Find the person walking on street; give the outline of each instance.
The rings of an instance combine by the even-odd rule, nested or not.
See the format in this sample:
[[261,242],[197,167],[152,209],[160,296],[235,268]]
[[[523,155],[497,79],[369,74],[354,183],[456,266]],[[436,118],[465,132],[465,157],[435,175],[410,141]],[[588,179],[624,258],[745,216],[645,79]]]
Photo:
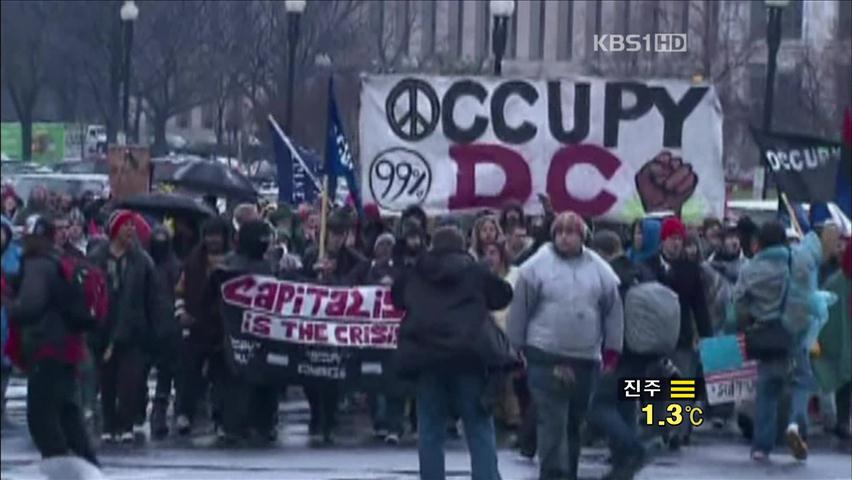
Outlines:
[[[620,379],[642,379],[652,364],[660,359],[658,355],[633,353],[625,341],[621,359],[616,370],[609,374],[604,374],[596,390],[589,421],[608,437],[612,458],[613,467],[610,473],[604,478],[608,480],[631,480],[646,461],[646,452],[638,433],[636,417],[639,403],[630,399],[619,399]],[[593,236],[592,248],[612,266],[620,281],[619,292],[623,302],[629,289],[642,282],[641,271],[624,253],[620,238],[615,232],[608,230],[600,230]],[[630,318],[625,310],[625,325],[637,319]]]
[[109,298],[109,311],[105,331],[101,332],[95,343],[100,376],[101,398],[104,425],[102,439],[106,441],[117,440],[126,443],[133,442],[135,435],[145,435],[141,425],[134,425],[141,408],[140,386],[144,380],[145,350],[153,338],[157,322],[163,319],[168,312],[168,306],[158,283],[153,261],[141,246],[136,233],[137,215],[129,211],[119,210],[112,215],[108,223],[110,242],[91,253],[90,261],[106,273]]
[[623,340],[623,309],[618,290],[619,280],[612,268],[597,254],[582,245],[587,233],[587,226],[577,213],[565,212],[556,217],[551,228],[552,243],[547,244],[521,267],[508,320],[508,337],[515,348],[522,350],[527,360],[529,385],[538,414],[538,447],[540,462],[540,480],[565,479],[577,480],[581,444],[580,427],[586,415],[602,363],[604,371],[610,373],[617,367]]
[[[174,312],[175,290],[181,271],[180,263],[172,247],[171,235],[165,227],[158,227],[153,230],[149,251],[155,267],[156,283],[162,287],[163,300],[166,307],[163,311],[164,317],[155,322],[156,341],[153,353],[156,372],[156,385],[150,420],[152,438],[161,439],[168,435],[169,430],[166,416],[171,397],[172,388],[176,375],[180,347],[181,329]],[[147,391],[147,378],[145,378],[145,388]]]
[[[347,209],[339,209],[332,213],[328,219],[325,258],[319,258],[318,248],[312,247],[305,253],[303,276],[327,285],[344,284],[358,265],[362,265],[366,260],[359,252],[346,245],[353,225],[352,219]],[[312,436],[321,435],[324,443],[334,443],[333,434],[337,424],[337,413],[340,394],[336,381],[318,378],[305,385],[304,389],[310,406],[311,416],[309,431]]]
[[[223,388],[223,422],[225,446],[234,446],[254,434],[262,443],[271,443],[278,439],[278,385],[253,385],[247,383],[235,373],[229,360],[223,357],[224,367],[218,380]],[[267,222],[260,220],[248,220],[240,226],[236,251],[228,255],[215,269],[211,275],[205,295],[206,303],[215,307],[220,312],[221,299],[221,285],[229,272],[274,276],[275,272],[272,263],[267,260],[266,255],[273,245],[274,230]],[[222,316],[219,312],[216,316],[216,321],[223,322]],[[223,345],[228,341],[224,336],[221,340]]]
[[26,410],[29,430],[35,444],[44,459],[72,456],[80,457],[95,466],[99,465],[85,427],[78,394],[77,367],[87,355],[83,334],[73,328],[62,306],[69,303],[70,286],[61,274],[60,253],[54,244],[56,232],[53,219],[48,216],[35,215],[26,221],[21,285],[14,298],[3,298],[3,303],[13,324],[12,341],[17,342],[8,349],[14,361],[27,373],[27,387]]
[[400,375],[416,380],[417,400],[419,470],[422,479],[441,480],[446,479],[444,450],[447,423],[454,413],[461,417],[471,458],[471,479],[476,480],[500,480],[493,418],[481,403],[488,379],[486,369],[490,361],[476,346],[491,320],[489,311],[505,308],[512,299],[511,286],[479,264],[465,250],[464,237],[456,227],[441,227],[434,232],[431,249],[421,257],[413,268],[405,271],[391,287],[394,306],[407,311],[401,325],[396,360]]
[[[205,290],[211,274],[231,250],[232,235],[230,222],[220,217],[209,219],[202,227],[201,243],[193,248],[185,261],[183,271],[175,291],[175,314],[181,326],[182,348],[179,362],[180,366],[177,413],[176,425],[180,435],[187,435],[191,432],[200,400],[206,390],[207,385],[224,367],[220,353],[221,349],[222,328],[211,317],[210,310],[216,307],[205,304]],[[221,423],[219,390],[214,389],[213,404],[214,422]]]
[[[702,282],[700,264],[687,260],[684,250],[684,241],[686,237],[686,228],[678,217],[669,217],[663,221],[661,229],[662,246],[659,253],[648,259],[645,264],[650,276],[677,293],[680,305],[681,319],[680,332],[677,347],[671,360],[684,378],[695,378],[698,372],[698,357],[696,349],[699,337],[703,338],[713,336],[713,331],[706,302],[704,287]],[[689,441],[691,426],[687,425],[666,433],[670,449],[678,450],[682,444]]]

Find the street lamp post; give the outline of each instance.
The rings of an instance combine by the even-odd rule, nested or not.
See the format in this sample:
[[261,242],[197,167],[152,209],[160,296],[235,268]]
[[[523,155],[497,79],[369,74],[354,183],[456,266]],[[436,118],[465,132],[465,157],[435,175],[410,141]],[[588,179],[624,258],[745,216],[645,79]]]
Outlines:
[[301,16],[306,8],[307,0],[286,0],[285,5],[288,21],[288,76],[286,98],[285,130],[288,134],[292,134],[292,121],[294,94],[295,70],[295,61],[296,49],[299,37],[299,29]]
[[133,0],[125,0],[120,10],[120,16],[124,29],[124,82],[122,117],[123,128],[126,145],[129,135],[129,112],[130,78],[131,52],[133,37],[133,26],[139,15],[139,10]]
[[[783,9],[789,4],[789,0],[764,0],[768,10],[767,31],[767,50],[768,54],[765,93],[763,109],[762,129],[767,132],[771,130],[772,126],[772,118],[774,99],[774,95],[775,77],[777,65],[777,54],[780,46],[781,38],[781,17]],[[766,199],[768,188],[768,169],[764,165],[764,179],[762,189],[762,198]]]
[[493,19],[492,48],[495,59],[494,62],[494,72],[495,76],[500,76],[502,72],[502,61],[506,50],[508,31],[508,21],[514,12],[515,4],[515,0],[490,0],[490,9]]

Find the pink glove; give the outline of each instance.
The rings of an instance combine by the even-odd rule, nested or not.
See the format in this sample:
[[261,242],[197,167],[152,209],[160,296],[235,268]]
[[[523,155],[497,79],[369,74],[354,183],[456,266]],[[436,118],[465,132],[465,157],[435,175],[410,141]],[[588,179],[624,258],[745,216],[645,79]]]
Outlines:
[[614,350],[608,349],[603,352],[603,369],[604,373],[610,373],[614,372],[618,365],[620,358],[621,354]]

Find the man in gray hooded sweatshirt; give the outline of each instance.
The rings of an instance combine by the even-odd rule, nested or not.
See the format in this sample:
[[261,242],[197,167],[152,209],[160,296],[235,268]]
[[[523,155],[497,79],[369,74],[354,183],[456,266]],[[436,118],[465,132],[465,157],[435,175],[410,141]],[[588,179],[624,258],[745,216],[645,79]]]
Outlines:
[[561,213],[554,221],[551,230],[551,240],[521,267],[509,315],[507,333],[512,344],[523,352],[528,363],[528,381],[538,413],[538,442],[541,480],[577,478],[581,442],[580,427],[586,414],[602,362],[604,371],[613,371],[617,365],[623,342],[623,309],[618,290],[619,279],[606,261],[582,245],[588,228],[576,213]]

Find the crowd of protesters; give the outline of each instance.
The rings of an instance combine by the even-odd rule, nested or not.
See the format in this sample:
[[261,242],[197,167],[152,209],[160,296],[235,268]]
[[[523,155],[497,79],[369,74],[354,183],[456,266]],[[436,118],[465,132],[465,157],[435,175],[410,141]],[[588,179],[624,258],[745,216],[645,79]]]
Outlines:
[[[619,400],[620,378],[701,377],[698,339],[770,325],[795,315],[802,325],[783,353],[760,358],[756,403],[712,412],[720,424],[735,418],[752,442],[752,459],[765,461],[776,442],[779,414],[789,419],[780,432],[798,459],[807,458],[808,402],[818,396],[824,411],[833,404],[832,432],[849,441],[852,338],[849,313],[850,246],[830,221],[804,236],[791,234],[777,221],[758,226],[746,218],[733,225],[711,218],[692,231],[677,217],[640,219],[624,230],[602,228],[572,212],[555,212],[544,197],[545,215],[528,217],[520,204],[509,204],[499,212],[483,211],[471,219],[429,217],[416,205],[396,219],[382,218],[374,205],[366,205],[360,217],[351,207],[332,210],[327,221],[324,257],[320,257],[320,208],[307,206],[240,204],[227,215],[196,223],[182,219],[158,219],[116,209],[90,195],[76,199],[35,188],[25,204],[8,188],[2,194],[3,391],[15,366],[28,377],[27,420],[34,441],[44,457],[76,455],[98,465],[89,434],[96,429],[102,442],[134,443],[146,436],[148,423],[151,439],[190,435],[211,424],[223,445],[276,441],[279,430],[278,404],[285,388],[248,384],[231,370],[225,357],[225,331],[217,297],[218,271],[239,271],[328,284],[390,286],[394,303],[406,311],[393,364],[400,381],[367,401],[376,437],[395,445],[409,432],[417,432],[421,478],[445,479],[443,442],[462,428],[470,451],[473,480],[498,480],[497,432],[506,432],[525,457],[539,456],[540,479],[576,479],[584,436],[601,435],[611,446],[613,479],[630,479],[648,460],[635,402]],[[680,314],[678,342],[670,352],[633,352],[623,333],[634,319],[625,302],[632,288],[652,282],[676,296]],[[86,330],[69,325],[64,304],[69,293],[57,261],[70,255],[102,272],[109,307],[104,322]],[[341,406],[353,400],[330,379],[303,386],[310,409],[310,435],[333,443]],[[657,432],[674,451],[691,440],[688,426]],[[777,409],[786,387],[792,392],[789,415]],[[150,397],[147,383],[153,371],[156,385]]]

